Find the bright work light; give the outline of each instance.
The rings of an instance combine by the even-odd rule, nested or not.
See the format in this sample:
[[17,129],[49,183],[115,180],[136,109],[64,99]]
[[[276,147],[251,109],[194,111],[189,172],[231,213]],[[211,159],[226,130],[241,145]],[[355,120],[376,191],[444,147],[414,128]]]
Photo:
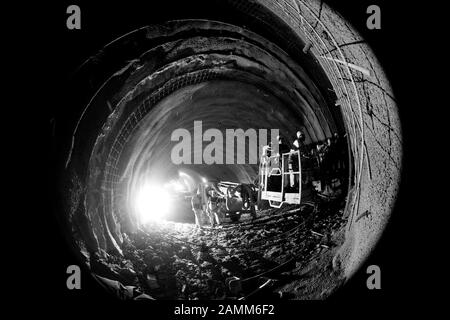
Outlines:
[[137,196],[135,200],[135,207],[138,214],[140,218],[142,223],[146,223],[152,221],[161,220],[169,212],[171,201],[170,193],[161,186],[151,185],[153,184],[147,184],[142,187],[138,192]]

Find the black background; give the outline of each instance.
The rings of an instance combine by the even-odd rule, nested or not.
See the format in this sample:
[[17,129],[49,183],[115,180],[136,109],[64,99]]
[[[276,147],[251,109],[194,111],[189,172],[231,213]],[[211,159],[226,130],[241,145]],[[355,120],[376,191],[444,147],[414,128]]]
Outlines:
[[[14,289],[13,300],[24,301],[31,311],[38,310],[63,316],[69,314],[115,316],[123,312],[130,317],[137,312],[143,312],[142,318],[160,319],[173,318],[173,307],[182,303],[160,302],[148,305],[120,302],[107,294],[85,272],[82,277],[82,290],[70,290],[66,288],[66,266],[79,263],[68,248],[55,215],[58,211],[58,165],[54,149],[56,137],[52,136],[55,115],[64,111],[64,100],[71,98],[63,96],[64,86],[77,67],[106,44],[120,35],[147,24],[164,20],[160,6],[172,6],[167,1],[162,4],[151,1],[144,2],[124,1],[116,2],[60,1],[54,4],[37,4],[16,9],[23,18],[11,24],[13,29],[26,31],[13,39],[12,46],[19,48],[28,72],[19,74],[18,87],[25,82],[31,89],[16,98],[16,102],[29,97],[25,111],[30,115],[30,126],[24,121],[21,133],[15,147],[26,151],[24,157],[17,157],[26,177],[18,179],[12,186],[15,208],[11,215],[18,218],[8,244],[14,255],[6,260],[9,267],[8,280],[12,280]],[[429,140],[425,140],[423,127],[417,125],[428,121],[422,110],[431,103],[422,99],[419,94],[425,90],[424,82],[429,81],[419,74],[427,67],[422,62],[427,35],[421,35],[418,16],[424,16],[408,1],[328,0],[327,3],[341,13],[362,35],[374,51],[391,82],[397,100],[401,118],[404,142],[403,176],[397,204],[383,236],[371,256],[344,288],[329,301],[321,302],[292,301],[276,306],[277,317],[285,319],[315,316],[325,313],[331,315],[341,312],[363,316],[394,309],[401,311],[414,311],[436,295],[426,284],[433,282],[432,275],[440,274],[442,261],[436,261],[425,241],[428,236],[425,218],[434,214],[429,201],[425,201],[429,185],[425,182],[433,169],[425,170],[419,158]],[[382,30],[368,30],[366,26],[366,7],[377,3],[382,9]],[[68,30],[66,26],[66,7],[71,4],[79,4],[82,14],[82,30]],[[368,290],[366,286],[366,268],[373,263],[381,267],[382,290]],[[179,1],[178,12],[189,14],[189,1]],[[365,313],[355,313],[360,309]]]

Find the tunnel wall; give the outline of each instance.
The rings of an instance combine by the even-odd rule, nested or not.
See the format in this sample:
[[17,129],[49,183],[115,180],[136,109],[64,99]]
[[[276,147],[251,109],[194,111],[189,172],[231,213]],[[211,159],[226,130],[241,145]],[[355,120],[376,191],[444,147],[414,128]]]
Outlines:
[[[355,165],[353,178],[355,187],[350,194],[345,213],[349,218],[345,243],[339,253],[340,260],[347,276],[351,275],[368,255],[384,229],[395,201],[399,182],[401,166],[401,132],[394,95],[378,61],[359,34],[340,16],[319,0],[298,1],[294,0],[223,0],[245,14],[270,24],[271,16],[261,16],[261,12],[270,11],[292,29],[303,43],[312,45],[307,54],[321,66],[327,75],[337,99],[334,107],[340,109],[344,118]],[[84,221],[84,229],[93,229],[85,238],[91,251],[101,249],[121,254],[122,227],[126,225],[118,212],[125,209],[116,207],[113,199],[123,199],[124,194],[108,195],[119,182],[119,174],[115,162],[106,161],[107,179],[104,172],[92,170],[87,178],[80,174],[82,180],[89,181],[87,185],[87,196],[79,211]],[[127,141],[107,137],[118,118],[137,106],[130,104],[119,112],[111,113],[111,108],[122,103],[126,93],[139,84],[139,81],[128,81],[129,76],[147,72],[135,58],[141,54],[131,51],[125,55],[114,54],[118,61],[132,61],[127,65],[110,63],[111,79],[97,79],[97,89],[102,87],[105,80],[111,92],[119,92],[107,105],[101,103],[95,104],[95,100],[104,101],[105,97],[100,94],[90,101],[84,115],[88,117],[94,106],[97,113],[101,113],[104,118],[97,117],[100,125],[99,134],[96,141],[90,142],[77,137],[74,146],[89,152],[89,167],[94,168],[104,165],[104,154],[110,160],[117,160],[119,150],[111,147],[115,143],[123,144]],[[165,96],[183,86],[216,79],[218,73],[210,70],[200,70],[199,72],[165,85],[141,105],[141,112],[155,104]],[[134,41],[143,43],[152,37],[148,29],[141,29]],[[137,117],[124,117],[130,121],[130,125],[123,128],[130,132],[137,123]],[[93,125],[92,121],[80,124],[79,133]],[[111,54],[111,48],[105,48],[100,55]],[[292,41],[291,48],[301,51],[297,44]],[[149,66],[155,68],[159,61],[150,61]],[[160,60],[162,51],[158,51],[156,57]],[[147,48],[155,47],[152,42]],[[94,151],[93,145],[100,148]],[[364,68],[356,70],[353,66]]]
[[[305,1],[291,0],[264,1],[259,2],[274,12],[297,32],[300,37],[312,43],[311,51],[326,72],[338,97],[337,107],[341,108],[345,118],[355,164],[355,187],[348,202],[346,214],[349,218],[345,243],[340,251],[340,261],[348,278],[356,270],[369,254],[383,231],[394,205],[400,181],[402,154],[402,138],[396,103],[392,89],[382,68],[371,50],[353,27],[346,22],[344,18],[335,12],[322,1],[316,0]],[[366,69],[368,73],[351,68],[348,63]]]

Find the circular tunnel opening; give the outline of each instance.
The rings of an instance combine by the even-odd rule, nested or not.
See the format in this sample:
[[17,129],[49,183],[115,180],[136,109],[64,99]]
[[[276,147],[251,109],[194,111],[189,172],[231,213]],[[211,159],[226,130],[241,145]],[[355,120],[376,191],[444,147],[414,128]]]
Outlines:
[[[64,174],[67,179],[67,219],[73,243],[94,275],[104,286],[111,286],[110,279],[137,288],[140,297],[163,299],[215,299],[267,297],[306,299],[326,298],[347,280],[370,252],[382,232],[394,202],[400,169],[401,139],[395,104],[388,82],[369,48],[363,43],[341,49],[342,44],[353,42],[359,36],[343,19],[327,6],[312,1],[219,1],[220,5],[235,13],[228,19],[220,19],[214,14],[195,19],[180,19],[145,25],[114,40],[85,62],[74,77],[74,109],[80,111],[76,121],[68,120],[64,129],[72,133],[65,143]],[[265,146],[270,146],[273,153],[263,168]],[[198,214],[194,200],[197,194],[203,203],[202,212]],[[298,275],[310,269],[314,276],[298,279]],[[255,292],[268,277],[270,284]],[[298,159],[288,153],[299,150]],[[312,290],[296,290],[308,284]],[[205,228],[198,230],[194,227],[203,224]],[[135,292],[127,298],[137,298]]]

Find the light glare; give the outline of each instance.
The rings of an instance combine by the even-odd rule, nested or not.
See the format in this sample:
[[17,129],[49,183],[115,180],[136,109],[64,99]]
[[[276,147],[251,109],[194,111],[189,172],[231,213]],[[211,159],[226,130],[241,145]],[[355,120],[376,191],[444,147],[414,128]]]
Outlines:
[[161,220],[169,212],[171,200],[170,198],[170,194],[162,187],[157,186],[148,184],[150,185],[146,185],[140,189],[136,198],[136,209],[138,213],[142,223],[146,223],[152,221]]

